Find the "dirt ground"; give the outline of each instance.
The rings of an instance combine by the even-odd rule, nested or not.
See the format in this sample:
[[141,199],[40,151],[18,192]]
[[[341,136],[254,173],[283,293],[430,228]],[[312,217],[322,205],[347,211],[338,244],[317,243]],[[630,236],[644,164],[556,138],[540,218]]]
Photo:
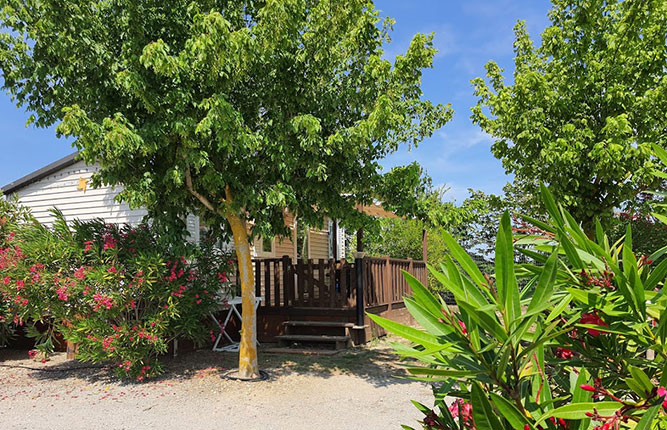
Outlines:
[[[168,429],[399,429],[401,423],[419,427],[416,421],[421,415],[410,403],[411,398],[432,405],[431,388],[426,384],[401,378],[404,372],[386,342],[382,341],[364,347],[352,349],[333,356],[313,356],[261,354],[260,366],[269,373],[269,380],[256,382],[231,381],[221,376],[225,370],[235,367],[236,354],[199,351],[164,360],[167,372],[158,379],[143,383],[119,382],[107,368],[88,368],[72,369],[86,364],[65,360],[64,354],[56,354],[47,364],[36,363],[28,359],[26,351],[0,350],[0,429]],[[19,366],[43,369],[33,371]]]

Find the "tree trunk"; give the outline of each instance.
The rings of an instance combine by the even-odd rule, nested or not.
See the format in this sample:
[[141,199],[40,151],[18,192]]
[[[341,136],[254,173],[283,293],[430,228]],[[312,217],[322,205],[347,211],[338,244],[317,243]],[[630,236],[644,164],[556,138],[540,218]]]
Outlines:
[[259,371],[257,353],[257,338],[254,283],[255,284],[248,234],[245,223],[238,214],[227,212],[226,217],[232,230],[239,268],[239,274],[241,282],[242,310],[242,321],[239,357],[239,378],[250,379],[259,377]]

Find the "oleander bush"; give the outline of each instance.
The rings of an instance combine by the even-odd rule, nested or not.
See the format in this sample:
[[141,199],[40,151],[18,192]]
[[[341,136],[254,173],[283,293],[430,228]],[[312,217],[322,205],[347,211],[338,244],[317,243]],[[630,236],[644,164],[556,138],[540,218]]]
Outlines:
[[[638,430],[667,428],[667,345],[667,298],[663,294],[667,260],[654,264],[666,247],[649,256],[634,254],[631,228],[617,243],[611,243],[598,223],[594,238],[589,238],[574,219],[555,202],[544,186],[541,194],[550,215],[549,223],[525,218],[533,227],[514,230],[507,214],[502,217],[495,247],[495,274],[483,274],[464,250],[446,233],[445,238],[452,255],[439,269],[431,268],[433,275],[456,298],[456,306],[450,308],[414,278],[406,274],[415,295],[405,299],[405,305],[422,328],[417,329],[371,315],[372,319],[388,330],[412,342],[412,346],[396,345],[396,353],[422,363],[407,369],[415,378],[434,382],[435,407],[414,403],[425,414],[421,423],[424,429],[531,430],[541,429],[598,430],[634,429]],[[522,245],[520,251],[532,259],[531,264],[514,264],[515,245]]]
[[[0,271],[4,264],[4,246],[1,246],[12,238],[15,234],[17,227],[22,224],[33,222],[29,210],[17,204],[16,198],[8,200],[0,198]],[[15,328],[13,323],[8,317],[7,319],[9,304],[3,297],[0,289],[0,347],[5,346],[14,336]]]
[[190,339],[200,343],[208,338],[209,332],[204,323],[221,289],[229,288],[227,273],[233,270],[230,257],[212,248],[212,241],[204,241],[204,248],[163,242],[150,225],[142,224],[136,227],[111,225],[96,221],[66,223],[61,213],[54,212],[55,220],[51,228],[33,221],[14,224],[11,230],[0,235],[0,309],[3,319],[17,325],[26,324],[28,334],[36,339],[36,349],[45,354],[53,352],[56,332],[78,346],[77,358],[83,361],[113,363],[118,375],[142,380],[162,371],[157,357],[166,352],[170,341],[176,338]]

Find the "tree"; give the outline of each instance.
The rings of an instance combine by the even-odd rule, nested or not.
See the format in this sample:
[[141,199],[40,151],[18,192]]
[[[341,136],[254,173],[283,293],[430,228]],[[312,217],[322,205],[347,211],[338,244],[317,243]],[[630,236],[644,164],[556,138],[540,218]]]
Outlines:
[[[444,187],[428,190],[421,205],[423,211],[418,218],[391,218],[381,219],[376,227],[365,231],[363,237],[365,251],[372,255],[384,255],[397,258],[421,260],[423,256],[423,231],[427,230],[427,245],[428,263],[438,268],[448,253],[442,235],[442,230],[459,232],[467,230],[487,209],[487,202],[472,197],[465,200],[462,204],[457,206],[453,202],[443,201],[448,189]],[[429,285],[437,285],[435,279],[429,278]],[[356,243],[350,244],[355,247]]]
[[250,243],[254,237],[287,234],[283,213],[288,210],[309,226],[321,223],[325,214],[351,227],[368,222],[365,216],[354,209],[357,203],[367,204],[378,197],[399,214],[419,209],[415,198],[425,187],[417,164],[383,173],[378,161],[404,142],[414,146],[450,119],[450,106],[434,105],[421,97],[422,69],[433,65],[432,35],[415,35],[405,55],[398,56],[393,63],[383,58],[382,46],[388,40],[393,20],[381,20],[371,0],[336,1],[330,0],[170,0],[107,0],[72,2],[57,0],[5,0],[0,24],[11,30],[0,35],[0,63],[6,87],[18,104],[34,112],[33,121],[42,126],[59,122],[58,132],[76,138],[75,144],[85,161],[102,165],[92,184],[123,184],[120,198],[134,206],[146,206],[152,219],[175,226],[188,211],[200,215],[209,226],[224,225],[232,233],[239,263],[243,302],[243,315],[239,375],[247,379],[258,375]]
[[488,83],[481,78],[473,80],[478,103],[472,109],[472,120],[496,139],[491,150],[508,172],[512,172],[520,183],[546,182],[576,219],[581,220],[588,234],[592,233],[594,217],[600,217],[603,222],[609,221],[614,209],[633,199],[639,192],[653,189],[657,183],[650,170],[656,165],[651,155],[651,143],[658,143],[663,147],[667,139],[667,124],[663,113],[667,110],[667,87],[665,38],[667,34],[667,3],[661,0],[604,1],[600,0],[555,0],[549,15],[552,24],[542,32],[542,44],[535,49],[522,21],[515,26],[515,68],[513,85],[504,84],[503,70],[493,61],[486,65]]

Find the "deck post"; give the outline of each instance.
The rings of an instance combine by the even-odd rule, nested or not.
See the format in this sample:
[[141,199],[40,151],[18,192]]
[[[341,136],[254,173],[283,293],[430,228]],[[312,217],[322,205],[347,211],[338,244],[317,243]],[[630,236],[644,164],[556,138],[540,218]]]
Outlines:
[[422,259],[426,264],[427,262],[427,230],[423,228],[422,237]]
[[357,252],[359,253],[363,253],[364,251],[363,238],[363,228],[359,228],[356,235],[357,239]]
[[364,287],[363,283],[364,277],[364,252],[357,252],[355,260],[356,282],[356,302],[357,326],[362,328],[365,324],[364,303]]
[[387,304],[387,310],[391,312],[394,298],[393,283],[394,279],[393,278],[394,272],[393,274],[390,258],[386,256],[385,261],[385,265],[383,275],[383,292],[384,298]]

